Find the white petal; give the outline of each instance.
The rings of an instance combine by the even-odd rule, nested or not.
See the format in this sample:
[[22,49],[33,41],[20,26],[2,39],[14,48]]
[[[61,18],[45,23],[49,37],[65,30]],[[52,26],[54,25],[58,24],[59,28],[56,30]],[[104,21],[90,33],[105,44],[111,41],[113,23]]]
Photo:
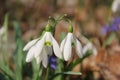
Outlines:
[[80,42],[76,39],[76,45],[75,43],[76,49],[76,53],[77,53],[79,57],[80,57],[84,56],[82,54],[82,46]]
[[37,56],[39,57],[36,57],[36,60],[37,64],[40,64],[42,60],[41,56]]
[[47,67],[48,63],[48,57],[46,52],[44,48],[43,51],[43,52],[41,56],[42,56],[42,63],[45,68]]
[[88,52],[88,48],[86,44],[83,48],[83,52],[82,50],[83,54],[83,55],[86,54],[87,50]]
[[66,41],[66,37],[61,43],[60,45],[60,49],[63,54],[64,46]]
[[26,62],[31,62],[34,57],[35,52],[36,48],[34,45],[32,48],[31,47],[27,54],[26,58]]
[[115,12],[119,9],[119,2],[116,0],[114,0],[112,6],[112,11]]
[[66,40],[66,42],[64,48],[64,52],[63,53],[65,61],[69,60],[71,56],[72,51],[71,40],[72,35],[70,34],[68,34]]
[[40,55],[44,46],[44,44],[46,35],[45,33],[41,40],[39,40],[36,44],[36,49],[37,47],[35,57],[41,56]]
[[43,54],[47,54],[46,48],[44,46],[42,50],[42,51],[38,57],[36,57],[36,60],[37,64],[41,64],[40,63],[44,57]]
[[23,49],[23,51],[29,50],[39,39],[35,39],[33,40],[26,44],[26,45]]
[[76,43],[76,37],[72,34],[74,33],[69,34],[71,35],[71,41],[74,43]]
[[53,51],[52,52],[52,47],[46,46],[45,48],[48,53],[46,54],[51,55],[52,55]]
[[97,56],[95,55],[97,55],[97,50],[94,46],[92,50],[93,50],[93,55]]
[[57,42],[53,37],[51,34],[52,39],[53,49],[54,53],[58,58],[62,59],[62,54],[59,46]]
[[52,34],[50,32],[46,32],[46,40],[44,41],[48,41],[52,42],[52,36],[51,38]]
[[92,44],[90,42],[86,44],[83,48],[83,54],[86,54],[87,51],[92,49]]
[[5,27],[1,27],[0,30],[0,36],[4,35],[5,33]]

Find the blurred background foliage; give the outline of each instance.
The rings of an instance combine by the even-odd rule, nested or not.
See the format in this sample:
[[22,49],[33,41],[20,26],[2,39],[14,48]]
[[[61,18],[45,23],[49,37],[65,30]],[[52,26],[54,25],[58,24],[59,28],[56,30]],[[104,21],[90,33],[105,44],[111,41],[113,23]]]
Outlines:
[[[3,24],[5,20],[5,16],[7,12],[9,15],[8,22],[7,27],[8,25],[8,31],[7,40],[3,40],[0,44],[1,45],[0,50],[0,58],[1,62],[0,66],[0,80],[32,80],[30,79],[37,80],[46,80],[42,78],[41,77],[42,67],[40,66],[33,66],[37,64],[33,61],[31,65],[31,63],[27,63],[25,62],[26,52],[23,52],[22,49],[25,44],[32,39],[36,38],[40,35],[43,30],[45,26],[49,16],[52,16],[56,18],[60,15],[65,14],[69,15],[68,16],[72,21],[74,29],[74,33],[82,43],[84,45],[87,43],[81,37],[81,35],[83,35],[89,39],[95,45],[98,50],[98,54],[97,56],[89,55],[84,55],[86,56],[81,59],[77,59],[79,58],[75,55],[74,54],[74,58],[69,61],[64,63],[66,65],[62,67],[66,70],[71,70],[79,72],[83,72],[81,76],[72,76],[66,77],[66,80],[73,80],[71,79],[80,80],[119,80],[120,76],[120,58],[119,60],[120,52],[120,27],[119,29],[115,31],[111,30],[107,32],[102,32],[105,30],[103,26],[111,26],[111,24],[114,24],[113,21],[114,18],[119,18],[119,12],[117,13],[113,13],[111,9],[111,5],[114,0],[0,0],[0,28],[5,25]],[[55,36],[58,42],[60,42],[60,37],[59,33],[62,32],[66,32],[68,24],[64,22],[60,22],[57,26],[55,34]],[[43,78],[46,71],[45,69],[44,69]],[[118,25],[120,26],[120,21],[118,21]],[[6,61],[4,62],[2,64],[2,61]],[[60,80],[56,78],[55,80]],[[59,74],[63,74],[65,73],[61,73]],[[68,74],[70,73],[66,73],[64,74]],[[4,60],[3,58],[4,55]],[[70,62],[73,61],[72,63]]]

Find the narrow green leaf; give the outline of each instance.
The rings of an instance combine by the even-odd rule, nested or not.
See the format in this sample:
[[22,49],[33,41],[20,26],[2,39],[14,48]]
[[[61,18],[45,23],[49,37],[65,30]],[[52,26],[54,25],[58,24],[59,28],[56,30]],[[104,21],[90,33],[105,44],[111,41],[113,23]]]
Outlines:
[[3,26],[5,29],[5,40],[7,43],[8,45],[8,40],[7,42],[8,38],[8,23],[9,13],[6,13],[4,20],[4,22]]
[[23,47],[23,43],[20,29],[18,22],[14,21],[13,24],[15,32],[15,39],[16,45],[15,58],[15,64],[16,68],[15,73],[15,80],[22,80],[22,71],[23,61],[22,63],[23,59],[23,55],[22,51]]
[[116,34],[115,33],[111,33],[111,34],[106,40],[103,44],[103,47],[105,47],[111,43],[116,36]]
[[38,78],[39,68],[37,64],[36,66],[35,60],[33,61],[32,62],[33,74],[33,80],[36,80]]
[[[56,73],[56,74],[52,76],[50,80],[54,80],[53,79],[57,80],[56,77],[60,75],[78,75],[78,76],[83,74],[79,72],[78,72],[66,71],[68,72],[64,72]],[[61,80],[62,80],[62,79],[61,78]]]
[[75,72],[70,71],[66,72],[63,72],[63,74],[72,75],[81,75],[83,74],[79,72]]

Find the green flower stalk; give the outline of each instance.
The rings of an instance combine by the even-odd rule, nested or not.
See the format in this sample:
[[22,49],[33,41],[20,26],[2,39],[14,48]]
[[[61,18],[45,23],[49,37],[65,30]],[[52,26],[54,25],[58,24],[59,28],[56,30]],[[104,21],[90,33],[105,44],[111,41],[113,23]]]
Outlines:
[[68,30],[68,32],[73,33],[73,29],[72,25],[69,25]]
[[50,32],[51,30],[50,23],[48,22],[45,28],[46,33],[47,32]]

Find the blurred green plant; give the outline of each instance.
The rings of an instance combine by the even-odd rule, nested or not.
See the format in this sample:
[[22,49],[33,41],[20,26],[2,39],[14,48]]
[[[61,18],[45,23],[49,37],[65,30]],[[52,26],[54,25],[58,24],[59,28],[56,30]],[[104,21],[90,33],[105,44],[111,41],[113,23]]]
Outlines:
[[[4,57],[8,57],[9,59],[6,60],[10,60],[10,59],[7,54],[9,54],[8,50],[5,56],[5,52],[3,50],[2,46],[0,48],[0,53],[2,53],[0,61],[0,79],[5,80],[23,80],[24,76],[23,78],[24,71],[25,72],[24,70],[28,68],[25,68],[29,66],[26,66],[25,57],[26,56],[24,52],[23,54],[23,49],[24,43],[22,39],[21,28],[20,30],[19,23],[17,21],[13,21],[13,23],[15,34],[15,42],[16,48],[15,50],[12,59],[13,57],[13,63],[15,63],[11,65],[15,67],[15,68],[16,69],[12,70],[8,61],[7,63],[4,58]],[[41,77],[42,71],[42,67],[39,67],[34,60],[32,63],[32,67],[33,73],[30,73],[34,76],[30,77],[32,76],[27,76],[29,77],[33,80],[38,80],[38,79],[42,80]],[[5,36],[6,36],[5,40],[7,41],[8,39],[8,31],[7,33],[8,29],[8,14],[6,14],[5,19],[4,25],[6,29],[6,33]],[[7,42],[5,43],[9,44]],[[1,45],[3,44],[0,44]]]
[[[1,73],[1,77],[3,77],[3,79],[12,80],[13,78],[12,79],[13,74],[12,70],[9,68],[9,64],[8,61],[4,60],[7,58],[9,57],[5,55],[9,54],[6,52],[9,52],[8,49],[9,51],[8,46],[8,20],[9,14],[7,14],[6,13],[4,22],[3,26],[4,30],[4,34],[0,39],[1,39],[0,42],[0,51],[1,55],[0,64],[0,69],[2,72]],[[7,50],[5,52],[4,50],[2,45],[3,45],[2,41],[3,43],[3,40],[5,45],[6,43],[6,46]],[[9,59],[7,59],[7,60],[8,60]]]

